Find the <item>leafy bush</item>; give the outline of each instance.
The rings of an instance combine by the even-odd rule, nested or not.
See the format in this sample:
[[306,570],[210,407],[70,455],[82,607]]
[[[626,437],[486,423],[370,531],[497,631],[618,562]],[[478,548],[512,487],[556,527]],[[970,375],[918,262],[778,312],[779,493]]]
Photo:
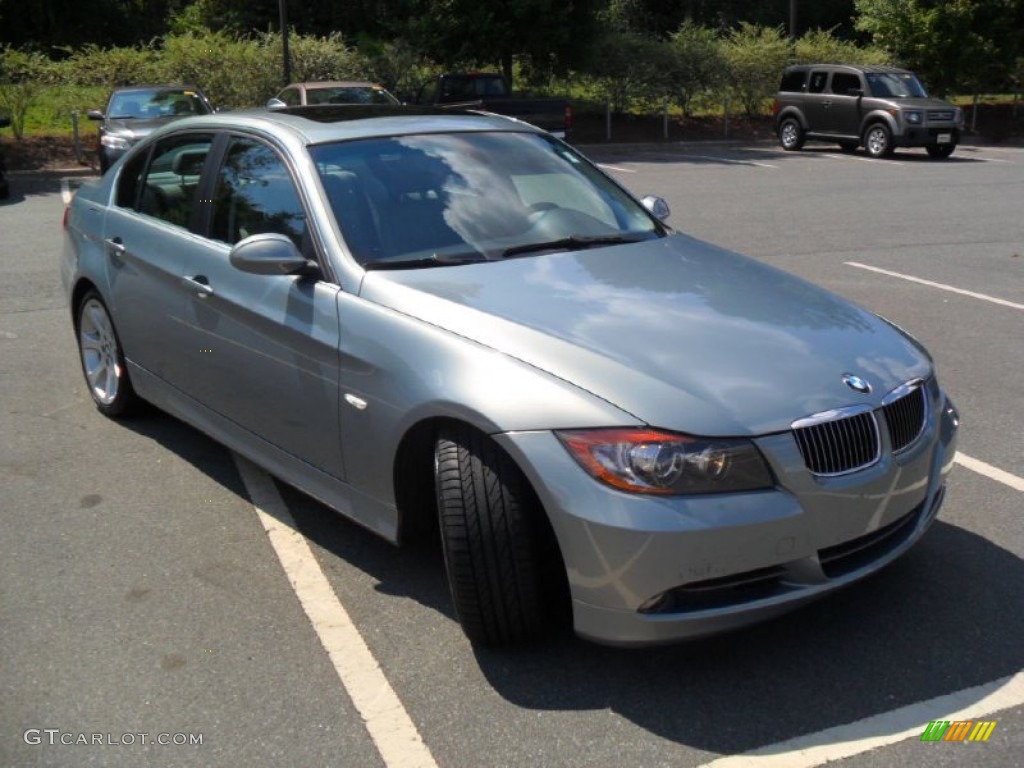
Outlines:
[[0,50],[0,109],[9,114],[11,119],[11,127],[15,137],[18,141],[23,137],[28,110],[39,97],[39,81],[45,78],[49,63],[40,53],[22,51],[6,46]]
[[667,90],[679,104],[686,115],[691,115],[694,98],[720,86],[723,81],[726,67],[719,37],[714,30],[685,21],[669,40],[669,67],[665,73],[667,81]]
[[265,36],[255,39],[233,37],[221,32],[202,31],[169,36],[164,39],[160,65],[160,81],[195,85],[202,89],[215,105],[237,108],[262,104],[280,88],[281,57],[279,37]]
[[722,53],[727,64],[729,88],[736,96],[750,118],[764,114],[767,101],[776,90],[781,72],[789,61],[791,53],[790,43],[780,28],[763,27],[742,23],[739,28],[730,33],[722,45]]

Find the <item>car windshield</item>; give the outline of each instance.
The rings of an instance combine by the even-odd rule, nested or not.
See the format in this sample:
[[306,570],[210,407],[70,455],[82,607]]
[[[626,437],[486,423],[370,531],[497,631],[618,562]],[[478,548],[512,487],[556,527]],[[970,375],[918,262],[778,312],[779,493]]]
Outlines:
[[356,259],[367,268],[431,267],[604,246],[665,236],[665,228],[629,195],[569,147],[541,134],[509,132],[467,132],[364,139],[313,146],[310,150],[331,207],[346,242]]
[[868,73],[866,77],[872,95],[881,98],[927,98],[927,91],[913,73]]
[[307,102],[310,105],[333,104],[374,104],[397,105],[401,103],[385,89],[377,86],[334,86],[330,87],[306,88]]
[[185,116],[200,114],[208,114],[211,110],[203,98],[194,90],[187,89],[156,88],[145,90],[136,90],[114,93],[107,111],[107,117],[111,119],[148,119]]

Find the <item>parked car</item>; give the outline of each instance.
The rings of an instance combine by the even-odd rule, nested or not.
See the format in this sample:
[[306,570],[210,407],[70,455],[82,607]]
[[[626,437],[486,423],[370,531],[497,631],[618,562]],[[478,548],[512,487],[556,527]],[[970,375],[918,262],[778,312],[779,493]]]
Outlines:
[[792,65],[785,70],[774,104],[775,125],[781,146],[788,151],[799,150],[806,140],[836,142],[845,151],[853,151],[862,145],[870,157],[886,157],[897,147],[924,147],[932,158],[948,158],[962,138],[963,111],[947,101],[930,97],[913,72],[895,67],[833,64]]
[[267,107],[273,109],[291,106],[322,105],[326,104],[391,105],[399,105],[400,101],[383,87],[375,83],[363,81],[321,81],[290,84],[267,102]]
[[214,109],[204,94],[196,86],[168,85],[120,87],[111,94],[105,112],[93,109],[86,111],[89,119],[99,121],[97,153],[101,172],[105,173],[108,168],[132,146],[160,126],[183,117],[213,113]]
[[606,644],[654,644],[726,630],[784,612],[873,573],[908,550],[935,521],[955,452],[958,417],[923,346],[894,324],[803,280],[670,229],[664,200],[638,200],[574,149],[543,131],[499,116],[381,108],[320,106],[189,118],[164,128],[139,143],[110,174],[80,187],[67,212],[61,271],[88,391],[100,413],[122,417],[142,398],[194,426],[358,523],[398,544],[438,525],[455,611],[469,639],[482,644],[516,643],[541,635],[556,617],[570,614],[577,634]]
[[543,98],[529,97],[514,93],[508,80],[501,73],[475,72],[444,72],[420,86],[414,101],[418,105],[457,109],[476,109],[517,118],[548,131],[564,140],[572,130],[573,113],[570,103],[564,98]]

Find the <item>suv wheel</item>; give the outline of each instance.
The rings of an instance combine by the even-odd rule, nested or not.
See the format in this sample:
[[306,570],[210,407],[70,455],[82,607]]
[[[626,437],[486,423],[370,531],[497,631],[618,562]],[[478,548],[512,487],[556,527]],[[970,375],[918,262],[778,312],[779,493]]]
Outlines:
[[891,133],[887,126],[881,123],[876,123],[868,127],[865,133],[863,142],[868,155],[873,158],[879,158],[891,156],[893,150]]
[[781,123],[779,127],[778,134],[780,143],[783,149],[787,151],[795,151],[801,149],[805,141],[804,132],[799,122],[794,118],[786,118]]
[[926,149],[930,157],[934,159],[944,159],[949,157],[953,152],[956,145],[950,144],[935,145],[928,145]]

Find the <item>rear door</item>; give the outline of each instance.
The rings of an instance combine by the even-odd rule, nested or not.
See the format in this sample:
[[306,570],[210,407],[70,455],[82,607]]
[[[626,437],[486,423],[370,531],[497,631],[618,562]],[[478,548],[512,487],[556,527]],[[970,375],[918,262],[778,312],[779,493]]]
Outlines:
[[167,381],[177,381],[185,371],[180,351],[187,337],[182,328],[183,295],[180,281],[185,254],[203,240],[194,230],[196,195],[201,170],[214,140],[212,132],[184,132],[169,136],[157,142],[150,152],[137,153],[122,167],[115,189],[114,205],[109,207],[104,225],[104,245],[108,256],[111,309],[128,360]]

